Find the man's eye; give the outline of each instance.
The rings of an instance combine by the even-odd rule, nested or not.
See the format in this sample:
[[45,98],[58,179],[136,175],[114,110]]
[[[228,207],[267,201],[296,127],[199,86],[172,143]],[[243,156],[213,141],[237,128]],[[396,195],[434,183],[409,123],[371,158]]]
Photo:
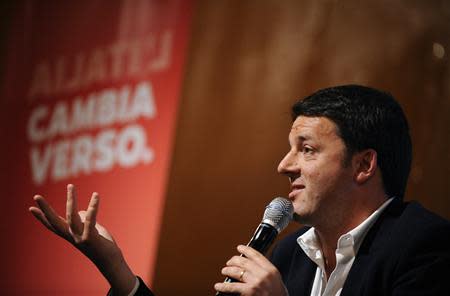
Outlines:
[[306,146],[303,147],[303,151],[305,154],[309,154],[313,153],[314,150],[310,147]]

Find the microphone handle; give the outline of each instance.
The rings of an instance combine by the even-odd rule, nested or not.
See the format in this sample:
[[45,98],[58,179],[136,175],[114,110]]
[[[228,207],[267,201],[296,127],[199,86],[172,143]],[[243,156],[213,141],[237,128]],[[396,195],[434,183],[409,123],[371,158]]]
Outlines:
[[[253,248],[258,251],[264,255],[267,251],[273,242],[278,233],[278,231],[272,225],[265,223],[261,223],[256,230],[253,236],[250,241],[247,245]],[[234,293],[229,293],[217,292],[215,296],[237,296],[240,294]],[[226,277],[224,283],[238,282],[239,280],[230,277]]]

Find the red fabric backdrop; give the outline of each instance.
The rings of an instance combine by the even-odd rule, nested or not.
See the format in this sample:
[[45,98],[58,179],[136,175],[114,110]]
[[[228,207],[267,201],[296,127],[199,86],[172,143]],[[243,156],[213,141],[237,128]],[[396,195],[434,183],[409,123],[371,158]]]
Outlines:
[[101,199],[98,221],[109,229],[121,247],[133,270],[147,280],[151,280],[158,242],[169,165],[191,14],[191,1],[96,1],[23,1],[17,8],[9,36],[1,100],[1,134],[2,174],[0,179],[2,212],[1,216],[3,271],[0,290],[7,291],[6,295],[103,295],[108,287],[94,266],[64,241],[51,234],[38,223],[27,210],[35,193],[43,194],[60,214],[64,216],[65,202],[65,185],[72,182],[78,187],[79,206],[85,208],[93,191],[99,192]]

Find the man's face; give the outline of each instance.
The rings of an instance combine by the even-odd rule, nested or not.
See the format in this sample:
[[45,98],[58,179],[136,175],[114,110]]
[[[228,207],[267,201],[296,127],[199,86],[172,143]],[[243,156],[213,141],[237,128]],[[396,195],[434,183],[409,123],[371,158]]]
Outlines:
[[347,196],[352,185],[353,174],[351,165],[346,166],[346,148],[342,139],[337,135],[337,125],[326,117],[309,117],[299,116],[294,122],[289,136],[290,150],[278,165],[278,172],[289,176],[292,190],[289,195],[289,199],[293,202],[295,212],[299,221],[304,224],[313,226],[326,222],[326,219],[333,219],[333,215],[338,215],[340,208],[344,206],[346,194]]

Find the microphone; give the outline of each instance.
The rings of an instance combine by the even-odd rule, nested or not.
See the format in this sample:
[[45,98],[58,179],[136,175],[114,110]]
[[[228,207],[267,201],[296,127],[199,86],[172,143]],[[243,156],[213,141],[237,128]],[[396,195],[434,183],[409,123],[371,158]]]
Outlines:
[[[273,242],[278,233],[285,229],[293,217],[294,210],[291,201],[281,197],[276,197],[266,206],[262,220],[251,239],[247,245],[253,248],[263,254],[265,254]],[[215,296],[239,295],[235,293],[229,293],[217,292]],[[237,282],[238,280],[228,277],[223,281],[226,283]]]

